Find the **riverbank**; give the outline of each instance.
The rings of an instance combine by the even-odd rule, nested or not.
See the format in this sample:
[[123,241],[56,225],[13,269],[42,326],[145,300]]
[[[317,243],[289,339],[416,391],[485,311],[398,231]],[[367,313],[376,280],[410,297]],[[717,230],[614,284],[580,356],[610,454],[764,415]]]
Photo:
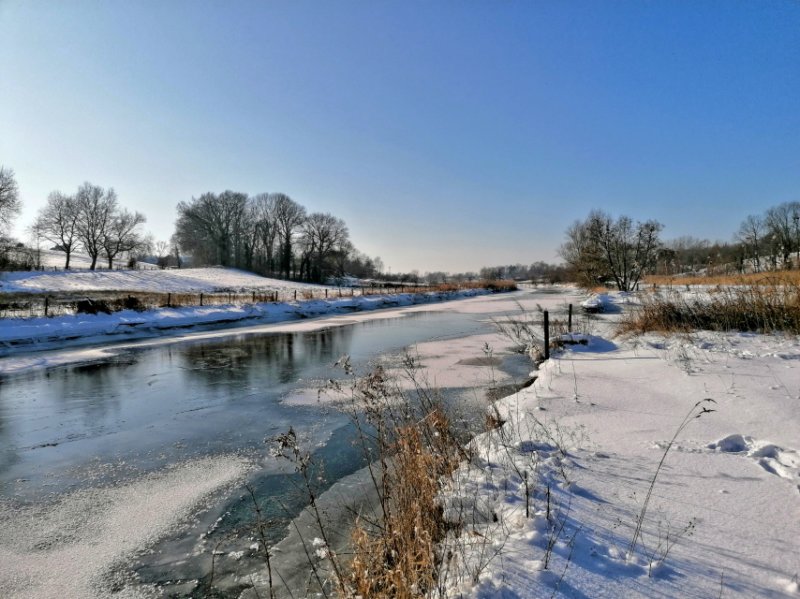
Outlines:
[[440,551],[451,558],[440,566],[445,596],[462,599],[489,599],[535,597],[796,597],[799,591],[797,554],[800,550],[800,416],[800,339],[797,335],[705,332],[617,336],[618,315],[604,315],[592,322],[586,344],[568,346],[541,364],[535,384],[497,402],[496,419],[502,426],[476,437],[469,446],[474,459],[462,465],[441,493],[446,512],[454,518],[467,516],[461,536],[449,535]]
[[0,358],[17,354],[62,348],[148,338],[173,334],[178,330],[200,330],[211,327],[274,323],[332,315],[427,304],[473,297],[490,293],[489,290],[469,289],[456,291],[412,293],[361,296],[280,303],[257,303],[241,305],[201,306],[178,308],[162,308],[144,311],[124,310],[110,314],[81,314],[52,317],[5,319],[0,320]]

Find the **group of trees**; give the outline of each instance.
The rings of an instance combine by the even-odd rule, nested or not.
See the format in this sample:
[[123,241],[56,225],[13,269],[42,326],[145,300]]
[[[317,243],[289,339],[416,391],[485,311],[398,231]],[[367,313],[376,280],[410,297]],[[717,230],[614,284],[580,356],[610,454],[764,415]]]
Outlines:
[[92,271],[96,268],[101,257],[107,260],[108,269],[113,268],[114,261],[126,256],[130,256],[146,247],[148,242],[139,227],[147,220],[140,212],[131,212],[120,206],[115,191],[111,188],[106,189],[86,182],[71,196],[56,190],[50,194],[45,205],[40,211],[32,229],[35,235],[48,240],[65,253],[65,268],[69,270],[72,254],[80,247],[90,258]]
[[571,281],[571,272],[568,267],[562,264],[551,264],[540,261],[527,265],[521,264],[487,267],[482,268],[479,273],[480,279],[488,280],[509,279],[520,281],[541,281],[549,283],[555,283]]
[[736,234],[736,239],[744,248],[746,257],[754,271],[758,272],[767,268],[790,268],[792,264],[792,257],[794,253],[800,265],[800,202],[786,202],[770,208],[761,215],[750,215],[745,218]]
[[251,196],[242,192],[226,191],[218,194],[208,193],[178,204],[178,217],[176,225],[176,237],[182,251],[192,255],[194,266],[217,265],[237,267],[267,275],[321,282],[332,276],[351,274],[357,276],[373,276],[382,268],[379,259],[371,259],[357,252],[350,240],[348,228],[343,220],[328,213],[316,212],[308,213],[304,207],[283,193],[264,193]]
[[645,273],[673,274],[688,273],[729,274],[800,267],[800,202],[787,202],[769,208],[761,215],[749,215],[743,220],[731,243],[701,239],[686,236],[662,243],[658,236],[663,226],[656,221],[636,222],[625,216],[614,219],[604,212],[594,211],[583,221],[577,221],[568,228],[565,242],[558,252],[582,284],[594,285],[613,281],[621,290],[633,290]]

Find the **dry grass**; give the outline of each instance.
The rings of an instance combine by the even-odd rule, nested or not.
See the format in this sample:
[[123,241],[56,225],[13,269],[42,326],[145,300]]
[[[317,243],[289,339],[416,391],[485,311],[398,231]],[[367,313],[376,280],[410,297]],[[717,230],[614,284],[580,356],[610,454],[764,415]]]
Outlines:
[[777,332],[800,333],[800,285],[783,280],[780,284],[763,281],[756,284],[719,287],[710,290],[707,297],[688,298],[675,294],[668,297],[645,296],[641,305],[621,321],[621,331],[641,333],[649,331],[684,332],[695,330]]
[[[421,374],[412,356],[406,356],[403,375],[413,386],[413,392],[399,389],[397,379],[378,365],[361,377],[355,374],[347,357],[339,363],[351,377],[350,387],[353,399],[351,416],[357,428],[357,444],[361,445],[379,505],[378,512],[362,513],[356,522],[352,536],[352,557],[342,569],[346,577],[337,581],[340,596],[385,599],[420,597],[435,593],[441,559],[439,546],[448,529],[439,500],[440,486],[467,456],[458,436],[458,431],[449,418],[438,392],[416,377]],[[343,390],[338,382],[332,380],[333,389]]]
[[[407,599],[424,596],[436,586],[440,557],[436,550],[447,531],[442,508],[438,501],[439,481],[452,473],[459,461],[453,450],[440,450],[430,446],[419,427],[409,426],[398,431],[387,488],[391,490],[389,506],[380,528],[358,521],[353,534],[354,558],[350,568],[354,595],[379,599]],[[449,426],[446,419],[440,412],[432,412],[427,425],[440,432],[443,439]]]
[[776,271],[731,275],[693,276],[682,276],[648,275],[643,281],[642,286],[653,285],[669,287],[694,286],[728,286],[743,285],[748,286],[753,285],[772,286],[778,284],[800,285],[800,271],[793,270],[791,271]]

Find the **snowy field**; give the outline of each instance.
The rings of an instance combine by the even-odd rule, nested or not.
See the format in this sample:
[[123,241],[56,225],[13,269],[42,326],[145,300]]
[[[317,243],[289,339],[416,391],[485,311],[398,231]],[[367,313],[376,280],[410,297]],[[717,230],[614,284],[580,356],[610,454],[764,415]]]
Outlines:
[[55,271],[13,272],[0,274],[0,293],[44,293],[106,291],[169,293],[193,293],[236,292],[317,289],[326,287],[263,277],[248,272],[230,268],[189,268],[187,269],[90,271],[86,270],[70,271]]
[[[624,339],[614,336],[614,315],[592,321],[587,345],[574,345],[543,364],[534,385],[500,401],[499,409],[505,425],[472,441],[476,459],[460,469],[444,496],[453,519],[469,514],[471,533],[447,540],[454,556],[445,569],[450,596],[476,599],[532,597],[797,597],[800,556],[800,341],[797,336],[718,333],[664,336],[652,334]],[[693,413],[666,457],[643,511],[656,469],[678,427],[696,403],[706,399]],[[704,407],[715,410],[696,417]],[[641,520],[641,534],[634,533]]]

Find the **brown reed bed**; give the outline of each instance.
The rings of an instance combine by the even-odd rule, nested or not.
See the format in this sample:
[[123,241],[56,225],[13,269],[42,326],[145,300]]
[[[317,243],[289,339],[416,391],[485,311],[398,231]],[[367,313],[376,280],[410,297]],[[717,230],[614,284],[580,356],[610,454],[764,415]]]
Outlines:
[[716,285],[700,296],[689,297],[676,292],[667,295],[655,294],[643,296],[642,303],[620,322],[621,331],[639,333],[651,331],[674,332],[686,332],[694,330],[771,332],[800,333],[800,284],[784,279],[769,281],[762,279],[757,283],[724,286]]
[[695,275],[649,275],[644,278],[642,286],[676,287],[687,286],[718,286],[751,285],[770,286],[782,284],[800,285],[800,270],[786,270],[782,271],[771,271],[756,273],[725,275]]

